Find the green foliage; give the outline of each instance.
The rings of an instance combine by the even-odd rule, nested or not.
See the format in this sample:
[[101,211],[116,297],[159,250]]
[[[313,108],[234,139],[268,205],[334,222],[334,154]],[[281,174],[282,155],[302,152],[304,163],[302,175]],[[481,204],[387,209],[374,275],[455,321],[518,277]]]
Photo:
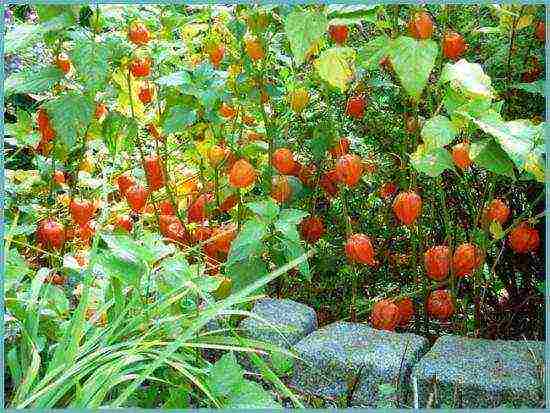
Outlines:
[[4,84],[4,92],[6,97],[19,93],[41,93],[49,90],[63,78],[63,72],[56,67],[43,67],[41,68],[32,68],[11,74],[6,80]]
[[322,35],[326,32],[327,26],[327,17],[321,13],[310,11],[294,11],[286,16],[284,24],[285,32],[289,40],[291,49],[297,65],[301,65],[305,61],[308,51],[318,43]]

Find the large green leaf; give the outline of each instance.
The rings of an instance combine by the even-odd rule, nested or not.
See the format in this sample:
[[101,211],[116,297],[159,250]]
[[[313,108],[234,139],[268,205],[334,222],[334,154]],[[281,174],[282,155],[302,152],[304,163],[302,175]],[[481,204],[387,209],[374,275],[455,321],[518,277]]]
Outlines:
[[61,80],[64,75],[62,71],[56,67],[48,66],[49,67],[35,68],[29,68],[22,71],[11,74],[5,81],[4,86],[4,92],[6,97],[17,93],[32,93],[36,94],[51,90],[53,86]]
[[274,401],[272,394],[264,389],[260,384],[251,381],[245,380],[240,385],[238,389],[233,394],[225,406],[228,409],[249,409],[282,408],[279,404]]
[[358,58],[357,56],[358,65],[368,70],[375,70],[379,69],[379,64],[382,59],[389,54],[390,46],[390,39],[386,36],[382,35],[374,38],[358,49]]
[[55,152],[56,157],[60,159],[65,159],[70,150],[74,149],[78,137],[83,138],[86,130],[92,119],[93,114],[95,110],[95,104],[91,97],[85,96],[75,91],[69,91],[46,103],[44,106],[48,113],[52,122],[54,130],[56,131]]
[[404,89],[414,100],[419,101],[422,93],[428,81],[431,72],[434,66],[439,50],[437,43],[432,40],[416,40],[410,37],[405,36],[401,36],[391,42],[390,51],[390,59],[396,74]]
[[40,138],[39,134],[34,129],[34,123],[29,113],[23,110],[17,110],[17,123],[4,123],[4,134],[12,137],[12,139],[8,142],[13,145],[22,146],[34,146],[39,142]]
[[261,220],[268,224],[273,222],[275,220],[279,213],[280,208],[276,202],[270,198],[266,199],[268,200],[263,201],[247,203],[246,206],[253,212],[259,216]]
[[229,352],[222,356],[210,369],[210,376],[209,381],[212,392],[217,397],[224,397],[228,396],[236,391],[238,391],[244,380],[243,377],[244,371],[237,361],[233,352]]
[[228,276],[232,281],[232,294],[237,292],[260,279],[268,274],[267,268],[265,262],[260,258],[256,256],[250,256],[246,259],[227,266],[226,272]]
[[377,17],[376,11],[377,5],[364,5],[358,4],[354,5],[336,4],[332,4],[327,7],[327,15],[330,20],[328,25],[350,25],[362,21],[376,22]]
[[227,265],[242,261],[251,256],[259,254],[263,247],[263,238],[267,233],[267,225],[263,222],[256,220],[250,220],[245,223],[235,239],[232,243],[228,256]]
[[314,65],[318,74],[321,78],[332,86],[337,88],[342,92],[346,90],[349,82],[353,79],[354,73],[355,50],[347,47],[336,47],[323,51],[317,59],[315,60]]
[[285,32],[289,40],[291,49],[297,64],[301,65],[305,60],[306,55],[310,48],[315,45],[327,30],[327,19],[325,15],[321,13],[312,11],[301,11],[297,10],[289,14],[286,18],[284,24]]
[[426,150],[429,150],[442,147],[452,142],[456,136],[457,130],[448,118],[440,115],[437,115],[426,121],[423,127],[421,133]]
[[483,97],[491,99],[493,96],[490,77],[485,74],[480,64],[467,62],[464,58],[455,63],[447,63],[444,67],[440,79],[442,83],[450,82],[453,88],[461,91],[465,96],[472,97]]
[[29,274],[31,271],[25,260],[19,253],[16,249],[10,249],[6,255],[5,269],[4,278],[4,292],[7,292],[11,290],[16,288],[20,281]]
[[423,145],[419,145],[416,151],[411,156],[411,165],[418,171],[424,173],[431,177],[437,177],[446,169],[454,169],[454,166],[452,158],[449,152],[445,149],[440,147],[431,149],[426,149]]
[[69,302],[63,291],[58,287],[54,285],[47,284],[42,291],[42,305],[48,309],[62,316],[68,315],[69,310]]
[[[301,242],[297,231],[295,227],[286,230],[286,236],[280,240],[284,255],[288,262],[293,260],[299,257],[305,253],[305,250]],[[308,262],[307,260],[299,264],[298,268],[300,272],[307,280],[311,280],[311,275]]]
[[289,228],[294,228],[309,214],[305,211],[294,209],[283,209],[274,225],[276,229],[285,235]]
[[503,150],[494,140],[491,139],[480,142],[475,142],[470,144],[470,157],[477,166],[484,168],[494,173],[514,178],[514,166],[513,164],[507,155]]
[[115,111],[110,111],[102,124],[102,134],[104,142],[111,155],[116,155],[121,150],[130,149],[135,141],[138,133],[138,126],[136,121],[121,114]]
[[180,133],[186,131],[188,127],[192,125],[196,122],[197,118],[197,111],[184,106],[175,106],[170,109],[166,118],[163,126],[164,132],[169,134],[174,133]]
[[496,138],[502,148],[514,163],[518,169],[523,170],[527,157],[532,151],[535,144],[535,137],[539,130],[528,120],[515,120],[506,122],[501,119],[499,115],[490,110],[486,115],[479,119],[472,120],[485,132]]
[[71,60],[74,66],[78,78],[85,86],[91,95],[95,95],[95,92],[102,90],[106,84],[109,72],[109,59],[110,51],[105,45],[91,41],[83,42],[79,42],[71,52]]

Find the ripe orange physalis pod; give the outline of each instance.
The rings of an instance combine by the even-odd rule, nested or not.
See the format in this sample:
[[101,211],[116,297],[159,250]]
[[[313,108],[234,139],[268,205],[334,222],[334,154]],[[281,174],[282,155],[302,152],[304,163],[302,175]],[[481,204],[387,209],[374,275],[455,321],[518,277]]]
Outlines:
[[451,263],[451,253],[449,247],[445,246],[435,246],[426,251],[424,255],[424,262],[427,276],[431,279],[437,281],[441,281],[448,277]]
[[292,194],[292,188],[286,176],[282,175],[279,175],[275,177],[274,176],[273,180],[271,192],[271,197],[275,199],[279,203],[284,203],[289,200]]
[[453,146],[452,151],[452,157],[454,162],[456,166],[463,170],[465,170],[470,166],[472,162],[470,158],[469,151],[469,145],[466,141]]
[[349,31],[347,26],[343,25],[331,25],[329,28],[329,34],[333,41],[339,45],[341,45],[345,43],[348,37],[348,35]]
[[408,28],[410,35],[414,38],[418,40],[423,40],[428,39],[432,36],[433,30],[433,21],[431,17],[428,13],[424,11],[420,11],[413,16],[409,22]]
[[454,253],[452,263],[453,273],[458,277],[464,277],[468,275],[472,275],[475,270],[483,263],[483,255],[481,250],[476,246],[470,243],[464,243],[457,247]]
[[285,148],[279,148],[273,153],[272,160],[273,166],[282,174],[291,174],[295,167],[295,162],[294,157],[292,153],[289,149]]
[[402,299],[395,302],[399,310],[400,320],[398,326],[405,326],[408,324],[415,312],[414,308],[414,304],[410,296]]
[[150,33],[146,26],[141,22],[133,22],[130,26],[128,32],[128,39],[133,43],[137,45],[143,45],[148,43],[150,39]]
[[489,222],[496,221],[502,225],[506,223],[510,216],[510,209],[504,201],[500,199],[494,199],[488,206],[486,212],[486,217]]
[[95,213],[95,208],[92,202],[85,200],[79,200],[73,199],[70,203],[69,208],[73,221],[80,226],[83,226],[87,224]]
[[402,192],[398,194],[394,201],[393,205],[393,209],[396,216],[404,225],[409,225],[413,224],[421,213],[422,205],[422,199],[417,193],[412,191]]
[[362,163],[359,157],[355,155],[351,154],[346,154],[339,158],[336,164],[336,173],[340,182],[344,183],[348,186],[353,187],[358,183],[362,175],[363,169]]
[[146,77],[150,75],[150,70],[152,62],[150,58],[146,57],[142,57],[140,58],[135,58],[130,64],[130,71],[135,78]]
[[319,184],[327,194],[332,197],[336,195],[339,191],[339,190],[336,184],[338,182],[338,178],[336,170],[332,170],[322,175]]
[[146,175],[148,184],[151,191],[154,191],[164,186],[164,174],[162,168],[161,161],[157,155],[151,155],[144,158],[144,168]]
[[53,218],[49,218],[44,220],[38,225],[37,236],[38,240],[43,244],[48,247],[55,249],[60,249],[63,245],[65,241],[65,227]]
[[345,246],[345,251],[348,258],[353,262],[365,264],[372,266],[377,265],[374,256],[374,251],[371,240],[367,235],[363,234],[352,234],[348,239]]
[[388,182],[383,184],[380,188],[380,196],[385,199],[390,197],[392,195],[397,191],[397,186],[392,182]]
[[241,159],[236,161],[232,167],[229,176],[229,181],[232,186],[236,188],[245,188],[251,185],[255,182],[257,174],[254,168],[246,159]]
[[225,52],[225,47],[222,43],[211,46],[208,51],[209,57],[212,64],[215,68],[218,68],[220,63],[222,60],[224,56]]
[[249,57],[254,61],[261,60],[264,56],[264,52],[263,48],[261,44],[257,39],[250,37],[245,40],[245,49]]
[[346,105],[346,114],[357,119],[361,119],[364,115],[364,110],[366,105],[365,100],[363,96],[355,96],[349,98]]
[[143,85],[145,86],[141,86],[138,96],[139,100],[144,104],[149,104],[152,100],[152,91],[150,87],[147,85]]
[[121,195],[125,195],[126,191],[132,186],[136,184],[134,178],[126,174],[122,174],[124,175],[120,175],[117,179],[117,184]]
[[400,314],[398,306],[394,304],[390,299],[386,299],[377,302],[372,308],[371,317],[371,322],[373,327],[380,330],[384,330],[393,331],[400,322]]
[[465,51],[467,47],[466,46],[464,39],[461,35],[452,31],[448,31],[445,35],[442,42],[442,48],[443,54],[446,58],[454,60],[458,59]]
[[513,251],[517,253],[524,253],[533,252],[537,250],[539,246],[540,242],[540,238],[539,233],[536,229],[532,228],[527,222],[522,222],[510,232],[509,237],[509,244]]
[[433,317],[442,321],[447,319],[451,317],[455,310],[453,301],[450,292],[446,290],[437,290],[432,292],[429,296],[427,300],[426,307],[427,313]]
[[174,208],[170,200],[166,199],[159,203],[158,208],[160,212],[160,214],[165,215],[176,215]]
[[190,205],[187,212],[188,221],[190,222],[201,223],[206,220],[207,216],[207,207],[206,209],[207,204],[213,201],[213,196],[211,193],[207,193],[201,195],[195,200]]
[[56,58],[55,62],[57,67],[66,74],[70,72],[71,66],[71,62],[67,54],[63,53],[60,53]]
[[145,205],[148,197],[148,192],[142,185],[135,184],[126,190],[125,195],[128,203],[133,212],[139,213]]
[[314,243],[322,237],[325,231],[324,224],[320,217],[313,216],[304,219],[300,224],[299,228],[303,239],[310,243]]
[[116,224],[116,228],[120,229],[127,232],[131,232],[133,227],[133,223],[129,216],[127,215],[122,215],[117,218]]

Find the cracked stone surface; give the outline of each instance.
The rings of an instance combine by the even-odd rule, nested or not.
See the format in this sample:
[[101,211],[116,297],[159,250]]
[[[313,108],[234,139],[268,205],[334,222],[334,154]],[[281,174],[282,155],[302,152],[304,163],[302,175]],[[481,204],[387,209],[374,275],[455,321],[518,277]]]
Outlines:
[[476,339],[448,335],[439,338],[431,349],[413,369],[413,385],[417,388],[416,397],[420,408],[428,406],[453,408],[541,407],[540,402],[544,398],[542,373],[544,364],[544,343],[532,341],[507,341]]
[[298,391],[315,396],[331,399],[347,398],[352,406],[377,407],[397,405],[392,403],[409,403],[411,399],[411,390],[408,384],[408,380],[412,367],[428,349],[428,341],[423,337],[408,333],[402,334],[374,329],[365,324],[342,322],[337,322],[314,332],[296,344],[293,348],[301,360],[296,360],[291,385]]

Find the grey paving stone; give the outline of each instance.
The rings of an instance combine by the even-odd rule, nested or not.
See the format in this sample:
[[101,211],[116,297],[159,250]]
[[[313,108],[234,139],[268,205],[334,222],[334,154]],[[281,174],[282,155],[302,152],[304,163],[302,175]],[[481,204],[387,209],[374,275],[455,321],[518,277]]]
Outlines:
[[279,300],[279,299],[266,298],[258,301],[253,307],[252,312],[267,322],[264,322],[254,318],[249,317],[242,321],[240,325],[243,335],[249,338],[257,340],[261,340],[271,344],[277,345],[287,349],[317,328],[317,317],[315,311],[306,305],[286,299]]
[[544,364],[544,343],[531,341],[498,341],[468,338],[448,335],[439,338],[431,349],[413,369],[413,385],[416,389],[415,396],[420,407],[477,408],[512,407],[541,407],[540,402],[543,398],[543,380],[541,375]]
[[[332,399],[345,398],[351,406],[378,407],[402,406],[411,402],[411,391],[407,380],[413,365],[428,349],[428,342],[425,338],[412,334],[402,334],[377,330],[363,324],[344,322],[337,322],[316,331],[297,343],[293,348],[300,359],[296,361],[291,384],[296,390],[315,396]],[[394,392],[388,391],[393,387]]]

